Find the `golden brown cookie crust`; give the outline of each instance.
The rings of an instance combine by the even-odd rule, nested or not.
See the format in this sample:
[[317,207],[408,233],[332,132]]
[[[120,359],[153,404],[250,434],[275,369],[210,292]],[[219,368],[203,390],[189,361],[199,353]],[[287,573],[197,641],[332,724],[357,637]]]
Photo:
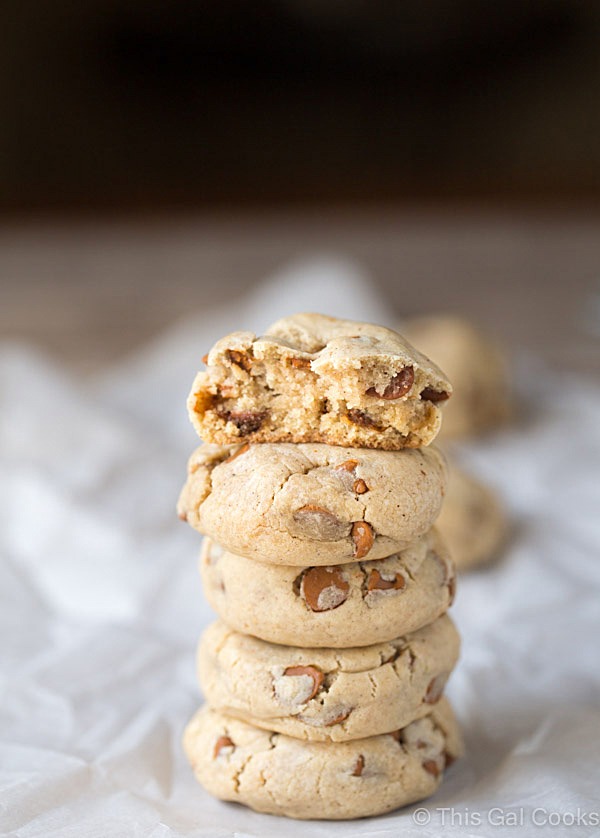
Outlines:
[[256,726],[304,740],[336,742],[368,737],[397,730],[426,715],[441,698],[445,684],[458,659],[459,637],[450,617],[444,616],[420,630],[388,642],[348,649],[307,648],[270,643],[234,631],[221,621],[214,622],[203,634],[198,649],[198,669],[202,691],[209,705],[227,715],[242,719]]
[[435,448],[380,451],[314,444],[267,443],[242,447],[203,445],[191,456],[188,466],[188,479],[181,493],[178,505],[179,514],[201,533],[208,535],[231,552],[257,560],[277,564],[305,566],[308,554],[314,566],[383,558],[402,549],[429,530],[440,510],[446,483],[446,467],[443,455]]
[[382,814],[429,796],[439,787],[447,765],[463,754],[463,746],[459,729],[448,702],[443,697],[429,715],[394,733],[339,743],[304,742],[281,734],[268,732],[204,707],[190,721],[184,735],[184,748],[198,781],[212,794],[220,799],[239,802],[261,812],[301,819],[347,819]]
[[273,643],[338,648],[369,645],[387,641],[426,626],[446,611],[452,602],[455,589],[455,569],[448,550],[436,530],[432,529],[401,552],[382,559],[329,566],[274,566],[226,552],[207,537],[204,541],[200,562],[204,592],[210,604],[225,622],[237,630]]

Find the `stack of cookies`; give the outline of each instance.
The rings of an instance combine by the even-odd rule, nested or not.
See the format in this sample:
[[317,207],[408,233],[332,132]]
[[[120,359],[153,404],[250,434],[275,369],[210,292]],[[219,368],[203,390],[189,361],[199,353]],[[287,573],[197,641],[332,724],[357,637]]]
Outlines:
[[442,689],[458,657],[459,637],[446,612],[454,597],[454,566],[433,525],[442,504],[447,478],[444,457],[429,444],[440,429],[442,405],[452,391],[443,373],[395,332],[376,326],[310,314],[281,319],[259,338],[248,332],[236,332],[217,342],[206,358],[207,370],[196,377],[188,403],[191,419],[205,443],[192,456],[178,508],[181,517],[206,536],[200,565],[207,598],[221,618],[202,635],[198,656],[200,681],[207,703],[188,724],[183,743],[198,780],[216,797],[243,803],[259,811],[301,818],[343,819],[383,813],[431,795],[440,784],[445,767],[462,752],[461,736]]

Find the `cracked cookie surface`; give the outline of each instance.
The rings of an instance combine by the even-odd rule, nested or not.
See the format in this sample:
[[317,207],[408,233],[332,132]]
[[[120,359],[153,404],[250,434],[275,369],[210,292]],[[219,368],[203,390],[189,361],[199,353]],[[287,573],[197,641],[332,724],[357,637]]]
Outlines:
[[207,370],[196,375],[188,400],[188,412],[195,428],[204,441],[221,444],[245,442],[320,442],[335,445],[395,450],[429,445],[440,428],[442,407],[453,390],[444,373],[396,332],[384,327],[314,314],[300,314],[276,321],[260,338],[250,332],[235,332],[219,340],[206,356]]
[[441,512],[436,522],[438,528],[449,548],[458,570],[462,571],[491,562],[497,557],[508,535],[509,529],[508,519],[500,500],[492,489],[473,476],[467,473],[453,464],[449,474],[449,481]]
[[397,730],[426,715],[441,698],[445,684],[458,659],[459,649],[458,633],[449,617],[444,616],[420,630],[385,643],[349,649],[304,648],[278,645],[236,632],[220,621],[214,623],[204,632],[198,648],[198,669],[202,691],[209,705],[226,715],[236,717],[262,728],[306,740],[336,742],[368,737]]
[[202,533],[211,537],[232,552],[260,561],[277,564],[305,566],[308,554],[314,566],[382,558],[406,547],[430,528],[441,507],[447,478],[445,459],[436,448],[379,451],[318,444],[267,444],[231,446],[202,445],[194,452],[188,464],[188,478],[178,501],[178,514]]
[[213,795],[224,800],[240,802],[258,811],[302,819],[349,819],[385,813],[429,796],[439,787],[447,765],[462,754],[463,746],[459,730],[448,701],[443,697],[428,715],[393,733],[339,743],[306,742],[281,734],[268,732],[203,706],[192,719],[184,732],[184,748],[198,781]]
[[317,647],[335,647],[364,646],[386,641],[421,628],[443,614],[451,604],[455,589],[455,571],[449,552],[436,530],[432,529],[399,553],[379,560],[355,562],[330,566],[273,566],[227,552],[208,538],[204,539],[200,563],[204,592],[210,604],[223,620],[235,629],[273,643]]

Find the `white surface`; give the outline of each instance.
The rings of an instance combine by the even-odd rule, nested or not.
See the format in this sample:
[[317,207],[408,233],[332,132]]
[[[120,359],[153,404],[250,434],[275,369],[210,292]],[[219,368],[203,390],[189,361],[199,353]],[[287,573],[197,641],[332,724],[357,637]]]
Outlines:
[[472,468],[500,489],[515,518],[514,537],[500,564],[462,579],[453,613],[463,636],[463,656],[448,688],[465,731],[469,756],[453,767],[437,796],[424,803],[429,826],[415,825],[411,809],[379,818],[345,823],[292,823],[213,800],[195,783],[179,747],[182,728],[200,701],[194,673],[194,646],[202,627],[211,619],[195,569],[200,537],[176,519],[173,508],[195,438],[185,415],[184,400],[200,357],[218,335],[234,327],[263,328],[271,319],[294,310],[309,309],[384,321],[390,316],[375,303],[355,267],[326,261],[293,269],[229,311],[202,312],[120,367],[82,384],[23,347],[4,346],[0,353],[0,548],[0,835],[24,838],[122,838],[182,836],[438,836],[442,830],[442,807],[454,807],[454,828],[446,822],[445,835],[598,835],[598,826],[536,827],[532,814],[600,812],[600,389],[591,383],[554,377],[531,366],[520,375],[532,414],[516,428],[462,452]]

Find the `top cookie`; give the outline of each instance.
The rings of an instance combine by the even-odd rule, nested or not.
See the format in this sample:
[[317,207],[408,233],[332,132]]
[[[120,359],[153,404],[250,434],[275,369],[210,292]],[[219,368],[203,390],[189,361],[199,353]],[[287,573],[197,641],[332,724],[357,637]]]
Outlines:
[[260,338],[247,331],[235,332],[219,340],[206,356],[207,370],[197,375],[188,399],[188,409],[193,425],[206,442],[225,444],[244,442],[319,442],[342,446],[394,450],[427,446],[435,437],[441,425],[441,404],[451,396],[452,388],[444,373],[396,332],[380,326],[338,319],[317,314],[300,314],[278,320]]

